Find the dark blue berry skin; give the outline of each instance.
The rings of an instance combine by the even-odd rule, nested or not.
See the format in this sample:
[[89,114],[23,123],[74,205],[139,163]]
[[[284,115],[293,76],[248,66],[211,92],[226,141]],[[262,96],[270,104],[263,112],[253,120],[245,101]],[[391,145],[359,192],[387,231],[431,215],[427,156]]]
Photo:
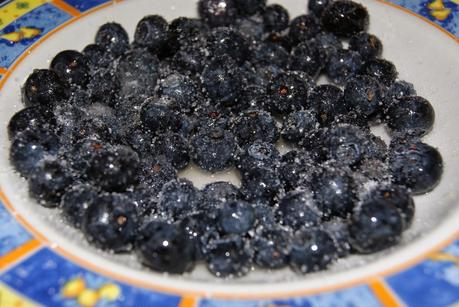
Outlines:
[[181,228],[183,228],[186,233],[191,241],[193,242],[195,251],[195,260],[200,261],[205,259],[203,254],[203,250],[205,242],[205,238],[211,234],[217,232],[216,225],[216,210],[213,208],[206,208],[205,211],[201,211],[188,215],[182,219],[179,223]]
[[167,105],[163,104],[158,100],[152,99],[147,99],[142,107],[140,114],[141,120],[145,128],[152,133],[159,134],[169,129],[173,130],[178,127],[179,122],[179,118],[175,112]]
[[353,210],[357,197],[356,187],[353,179],[345,169],[330,167],[324,167],[315,174],[312,184],[315,199],[320,210],[324,213],[324,217],[328,218],[335,217],[339,217],[346,218]]
[[104,48],[115,56],[120,56],[126,52],[129,48],[129,38],[127,33],[121,25],[117,23],[112,22],[104,24],[100,27],[96,34],[95,41],[96,43]]
[[390,87],[387,92],[387,97],[398,100],[408,96],[416,96],[417,93],[412,83],[404,81],[395,81]]
[[397,244],[400,240],[404,225],[403,219],[398,209],[389,202],[385,203],[378,202],[371,199],[364,200],[355,211],[352,217],[352,221],[349,226],[350,238],[350,242],[353,249],[364,254],[373,253],[387,248]]
[[332,3],[332,0],[308,0],[308,11],[314,15],[318,17],[320,17],[326,7]]
[[135,206],[130,199],[119,194],[103,194],[99,196],[97,201],[89,206],[84,215],[82,229],[88,241],[95,246],[104,250],[109,250],[118,253],[127,252],[132,249],[138,232],[139,220]]
[[429,101],[419,96],[412,96],[410,97],[403,97],[389,107],[387,114],[387,124],[392,134],[408,134],[418,136],[420,137],[425,135],[431,131],[435,120],[435,112]]
[[273,226],[261,226],[256,229],[255,235],[251,242],[254,252],[254,260],[255,264],[262,268],[273,269],[278,269],[284,267],[288,264],[288,260],[291,248],[291,239],[289,233],[285,230],[279,227]]
[[318,128],[319,124],[316,113],[312,111],[308,110],[304,110],[290,113],[284,120],[283,127],[281,134],[283,139],[290,142],[297,143],[301,142],[305,137]]
[[253,143],[257,140],[269,143],[275,143],[279,138],[279,132],[274,118],[267,112],[255,110],[248,110],[235,119],[231,129],[236,137],[239,144],[243,146]]
[[345,0],[341,0],[339,1],[335,1],[325,8],[321,16],[321,23],[324,30],[332,33],[340,37],[348,38],[355,34],[365,31],[367,29],[369,22],[369,15],[367,9],[359,3]]
[[189,237],[184,229],[179,225],[156,221],[152,221],[141,229],[139,236],[136,243],[136,249],[138,256],[143,264],[156,271],[161,272],[166,272],[172,274],[181,274],[192,269],[194,265],[195,249],[194,243]]
[[177,170],[185,168],[188,164],[190,160],[190,149],[188,143],[184,137],[177,133],[166,133],[158,136],[154,139],[153,144],[153,151],[155,155],[162,156],[165,160],[170,162]]
[[30,195],[38,201],[42,206],[49,207],[54,207],[58,206],[63,195],[67,187],[73,183],[73,177],[67,165],[57,160],[51,160],[49,161],[45,161],[36,169],[33,172],[28,179]]
[[326,74],[329,79],[336,84],[341,85],[345,84],[347,81],[358,74],[362,68],[363,64],[364,64],[360,54],[351,50],[339,49],[331,53],[326,70]]
[[89,72],[88,59],[84,55],[77,51],[71,50],[66,50],[57,54],[53,59],[50,65],[50,69],[56,72],[62,80],[64,80],[70,84],[74,84],[80,86],[85,86],[89,79]]
[[179,71],[185,74],[190,72],[196,74],[201,73],[204,68],[207,61],[207,53],[208,51],[203,40],[199,40],[196,42],[194,42],[180,46],[180,48],[174,55],[171,62],[173,67]]
[[59,140],[54,133],[40,130],[27,130],[16,136],[12,143],[10,150],[10,160],[15,169],[23,176],[28,178],[46,157],[54,158],[57,156],[60,146]]
[[285,73],[282,73],[275,77],[269,85],[268,88],[269,101],[268,108],[270,112],[283,115],[287,114],[293,111],[302,109],[307,103],[307,96],[313,84],[312,80],[303,74],[296,72],[289,72]]
[[195,211],[201,206],[202,200],[202,195],[200,191],[194,187],[192,183],[185,179],[179,179],[177,180],[173,180],[165,184],[162,189],[159,200],[158,205],[161,214],[166,218],[179,219]]
[[146,98],[152,96],[159,76],[159,62],[157,57],[142,49],[135,49],[121,57],[116,69],[116,75],[120,85],[121,85],[120,94],[124,97],[132,96]]
[[177,174],[175,168],[168,162],[163,159],[153,158],[148,159],[142,159],[140,166],[140,173],[138,177],[139,186],[149,190],[156,199],[164,184],[168,182],[177,178]]
[[266,6],[266,0],[234,0],[235,4],[240,15],[247,16],[251,16],[264,10]]
[[398,209],[400,213],[403,220],[403,230],[409,228],[412,223],[415,212],[415,204],[413,199],[410,194],[410,192],[406,187],[390,184],[380,184],[369,191],[363,198],[364,202],[368,202],[377,203],[383,206],[388,205],[393,206]]
[[289,67],[292,69],[305,72],[307,74],[313,79],[317,78],[319,74],[323,67],[324,59],[326,55],[321,51],[323,51],[318,44],[314,41],[309,41],[300,44],[293,49],[291,55]]
[[45,108],[38,106],[31,106],[33,107],[28,107],[19,111],[12,116],[8,124],[8,135],[10,139],[13,139],[21,133],[28,130],[32,131],[43,130],[54,130],[55,123],[55,119],[52,112],[50,112]]
[[416,139],[398,140],[396,139],[391,145],[389,156],[389,164],[393,182],[400,185],[403,185],[410,189],[413,194],[417,195],[426,193],[434,189],[439,182],[443,172],[443,163],[442,158],[438,150]]
[[258,167],[260,168],[254,168],[249,171],[242,174],[242,185],[241,190],[243,194],[245,199],[249,201],[258,201],[256,200],[264,201],[268,203],[271,203],[278,193],[281,193],[283,186],[278,172],[270,168]]
[[69,89],[69,85],[61,79],[55,71],[44,69],[35,70],[27,79],[24,85],[23,92],[23,103],[27,106],[39,105],[45,107],[49,107],[64,103],[65,103],[70,96]]
[[337,247],[332,237],[327,232],[313,228],[311,229],[305,229],[297,231],[293,237],[292,242],[292,247],[290,255],[290,265],[292,269],[299,273],[305,274],[305,273],[321,271],[329,267],[337,258],[337,254],[338,252]]
[[288,35],[291,42],[293,46],[304,43],[309,40],[313,38],[320,30],[320,26],[319,22],[315,16],[311,15],[300,15],[291,21],[289,29],[289,33]]
[[202,130],[192,138],[191,142],[192,152],[192,160],[203,169],[211,172],[222,171],[233,164],[237,148],[236,140],[233,134],[220,128],[214,128],[210,130]]
[[343,97],[344,97],[343,91],[338,87],[328,84],[320,85],[314,88],[309,94],[308,99],[308,103],[311,108],[316,112],[318,122],[323,125],[328,125],[334,121],[336,117],[342,114],[346,114],[346,108]]
[[238,200],[225,202],[218,210],[217,223],[219,228],[222,233],[227,234],[242,234],[248,232],[253,226],[255,221],[255,217],[254,210],[251,204]]
[[252,63],[258,66],[259,65],[263,66],[266,65],[275,65],[280,68],[286,68],[288,64],[290,56],[288,52],[285,48],[278,44],[270,43],[262,43],[255,47],[252,56]]
[[240,97],[242,85],[242,82],[240,78],[240,69],[232,60],[232,59],[226,56],[216,58],[207,65],[206,66],[202,74],[201,79],[202,84],[212,101],[216,104],[221,103],[227,105],[235,105]]
[[366,33],[359,33],[350,38],[349,44],[349,49],[353,50],[359,53],[365,61],[378,57],[382,54],[383,47],[382,43],[379,38],[372,34]]
[[116,146],[111,148],[107,148],[100,151],[89,161],[89,166],[86,171],[86,175],[89,180],[106,191],[112,192],[124,191],[136,181],[136,176],[139,166],[139,156],[130,147],[124,146]]
[[344,98],[346,105],[350,110],[354,110],[360,116],[369,120],[374,120],[381,117],[383,109],[385,93],[384,87],[374,78],[367,76],[358,76],[353,78],[346,84],[344,92]]
[[182,46],[197,42],[209,31],[208,27],[202,20],[183,17],[175,18],[169,25],[168,38],[168,47],[166,53],[175,54]]
[[88,62],[88,66],[89,66],[91,70],[93,70],[97,68],[106,68],[113,64],[114,58],[115,57],[111,54],[104,51],[106,50],[101,46],[96,44],[90,44],[85,47],[82,52],[83,54],[86,58]]
[[237,9],[234,0],[200,0],[198,3],[198,13],[205,23],[212,27],[216,27],[227,26],[233,23],[237,15]]
[[180,111],[185,113],[189,113],[201,104],[202,104],[204,99],[201,93],[201,90],[197,83],[194,80],[187,76],[176,73],[173,73],[161,80],[159,89],[158,94],[164,98],[172,99],[177,105],[176,106]]
[[203,196],[208,204],[218,206],[222,203],[228,202],[234,200],[240,199],[241,195],[239,188],[228,182],[214,182],[206,185],[202,190]]
[[92,102],[102,103],[106,104],[110,106],[114,106],[118,99],[121,86],[117,76],[116,71],[109,69],[101,69],[96,71],[91,75],[90,80],[87,86],[89,95]]
[[141,19],[137,25],[134,36],[134,44],[141,47],[146,48],[153,52],[158,52],[164,48],[168,41],[168,22],[162,17],[158,15],[149,15]]
[[283,6],[276,4],[274,4],[266,7],[263,13],[263,19],[265,28],[265,32],[280,32],[286,29],[289,25],[289,20],[290,18],[287,10]]
[[303,191],[293,191],[286,194],[280,201],[277,210],[277,214],[282,224],[296,230],[304,227],[308,228],[319,224],[322,218],[322,214],[317,207],[311,191],[305,190]]
[[320,32],[312,39],[317,42],[316,43],[320,45],[327,57],[326,56],[326,61],[328,62],[330,55],[334,52],[343,48],[343,45],[340,39],[333,34],[331,33],[324,32]]
[[323,228],[333,239],[337,248],[337,253],[338,257],[344,257],[350,254],[351,252],[350,237],[348,228],[348,224],[347,220],[337,219],[333,219],[323,223]]
[[262,20],[257,18],[247,17],[241,17],[235,20],[233,27],[242,35],[247,39],[261,41],[264,36],[264,26]]
[[387,60],[381,59],[372,59],[366,63],[363,69],[365,74],[372,77],[376,79],[383,84],[389,87],[394,83],[398,75],[397,69],[393,63]]
[[308,153],[301,151],[294,150],[287,153],[282,156],[278,170],[281,179],[287,191],[289,191],[298,188],[309,188],[313,172],[317,163],[310,157]]
[[276,168],[279,163],[280,154],[274,145],[270,143],[266,143],[261,141],[255,141],[255,142],[243,149],[239,155],[237,159],[237,163],[236,167],[243,172],[249,172],[253,168],[258,168],[262,167],[271,168]]
[[80,228],[82,224],[85,213],[89,206],[90,206],[98,201],[98,197],[97,190],[93,187],[87,184],[78,183],[67,188],[61,199],[60,207],[62,210],[62,214],[66,220],[69,224],[76,228]]
[[250,271],[252,263],[253,251],[247,242],[238,235],[229,235],[221,237],[211,238],[208,240],[203,248],[203,252],[209,271],[213,274],[220,278],[239,277],[245,275]]
[[212,30],[207,38],[207,45],[208,51],[211,56],[218,57],[225,55],[228,56],[238,63],[242,63],[249,55],[249,45],[245,38],[238,32],[234,28],[221,27]]

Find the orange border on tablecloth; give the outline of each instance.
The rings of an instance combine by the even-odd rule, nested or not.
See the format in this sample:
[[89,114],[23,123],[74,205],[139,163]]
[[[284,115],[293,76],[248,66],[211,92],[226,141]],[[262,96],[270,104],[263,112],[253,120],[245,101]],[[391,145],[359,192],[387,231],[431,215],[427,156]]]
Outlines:
[[[384,284],[373,283],[375,276],[367,276],[325,287],[319,288],[295,291],[271,292],[268,294],[247,294],[233,295],[223,292],[213,292],[211,297],[223,299],[267,299],[287,297],[295,297],[321,293],[337,290],[358,285],[367,285],[376,293],[378,298],[383,301],[394,302],[392,296],[388,296],[389,287]],[[209,291],[183,291],[148,282],[141,281],[124,275],[109,271],[75,255],[60,247],[55,247],[54,250],[69,259],[89,269],[107,276],[114,279],[136,286],[183,296],[181,303],[191,307],[198,297],[209,296]],[[63,28],[89,14],[104,8],[114,3],[121,2],[124,0],[114,0],[75,17],[57,27],[48,33],[21,55],[18,59],[5,74],[3,79],[0,80],[0,90],[12,72],[28,55],[33,50],[44,42],[48,38]],[[448,238],[432,246],[429,250],[422,254],[416,256],[407,261],[380,272],[376,277],[383,277],[412,266],[423,260],[432,252],[440,249],[446,246],[459,237],[459,230]],[[2,199],[7,209],[12,212],[19,221],[44,244],[50,245],[49,240],[17,213],[2,190],[0,190],[0,199]],[[459,39],[452,34],[433,22],[409,10],[385,0],[374,0],[403,11],[422,20],[432,25],[451,38],[459,44]]]
[[64,11],[70,15],[74,17],[81,15],[81,12],[74,7],[61,0],[52,0],[52,4]]

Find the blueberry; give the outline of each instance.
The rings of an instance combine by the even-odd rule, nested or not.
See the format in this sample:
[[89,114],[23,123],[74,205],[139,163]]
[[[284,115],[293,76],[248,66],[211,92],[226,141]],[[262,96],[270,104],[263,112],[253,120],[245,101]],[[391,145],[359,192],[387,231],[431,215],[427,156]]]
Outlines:
[[369,15],[367,9],[360,4],[352,1],[342,0],[333,2],[323,10],[321,17],[321,22],[323,29],[336,35],[341,37],[348,38],[355,34],[366,30],[369,23]]
[[423,136],[430,132],[433,126],[435,119],[435,112],[429,101],[419,96],[408,96],[400,99],[389,107],[387,114],[387,123],[390,130],[393,134],[401,133],[419,136]]
[[134,38],[134,43],[139,46],[146,48],[153,52],[157,52],[161,50],[167,44],[168,38],[168,24],[166,20],[162,17],[158,15],[150,15],[146,16],[140,20],[136,27]]
[[283,139],[295,143],[299,143],[309,134],[317,129],[319,125],[315,112],[308,110],[303,111],[298,111],[290,113],[284,120],[283,127],[281,134]]
[[183,46],[199,40],[205,34],[209,31],[208,27],[202,20],[183,17],[179,17],[171,22],[169,26],[168,37],[169,35],[168,44],[168,51],[173,54]]
[[324,32],[320,32],[312,39],[317,42],[316,43],[320,45],[323,51],[326,55],[326,62],[328,62],[330,55],[334,52],[343,48],[343,45],[340,39],[333,34],[331,33]]
[[254,223],[255,219],[254,210],[251,204],[239,200],[235,200],[224,203],[218,211],[217,223],[220,230],[225,234],[242,234],[248,232],[252,227]]
[[246,16],[250,16],[263,11],[265,9],[266,5],[266,0],[235,0],[235,4],[239,13],[242,15]]
[[278,209],[276,210],[283,225],[291,227],[293,229],[299,229],[303,227],[311,227],[319,224],[321,220],[322,214],[317,207],[311,191],[305,190],[301,191],[293,191],[288,193],[280,200]]
[[313,229],[298,230],[295,234],[292,241],[292,247],[290,255],[290,265],[296,272],[301,273],[315,272],[323,270],[329,267],[337,257],[337,248],[332,237],[325,231],[313,228]]
[[207,65],[204,70],[201,77],[201,81],[207,93],[214,103],[221,103],[229,105],[233,105],[236,104],[241,93],[241,87],[242,85],[240,77],[240,69],[232,59],[226,56],[216,58]]
[[53,130],[55,125],[55,120],[52,112],[48,112],[47,109],[39,106],[31,106],[33,107],[28,107],[19,111],[12,116],[8,124],[8,135],[10,139],[14,139],[21,133],[28,130],[32,131],[41,130]]
[[249,171],[242,174],[242,185],[241,189],[243,194],[246,199],[250,201],[261,200],[270,203],[278,194],[282,192],[282,183],[278,172],[270,168],[258,167],[260,168],[253,168]]
[[174,55],[171,62],[173,67],[179,71],[186,74],[190,73],[201,73],[204,68],[207,61],[208,51],[204,41],[200,40],[199,41],[187,44],[182,45],[178,51]]
[[190,151],[188,143],[180,134],[176,133],[165,133],[157,136],[153,142],[153,150],[155,154],[164,157],[165,160],[170,162],[176,169],[181,169],[185,168],[188,164],[190,160]]
[[382,43],[377,36],[367,33],[362,32],[352,36],[349,42],[349,49],[353,50],[357,52],[361,55],[364,60],[368,60],[373,58],[378,57],[382,54],[383,47]]
[[320,17],[324,10],[325,9],[332,3],[332,0],[308,0],[308,9],[310,12],[316,16]]
[[120,91],[121,95],[125,97],[133,96],[146,98],[151,96],[155,93],[155,88],[159,75],[159,63],[157,57],[149,53],[145,50],[139,49],[134,49],[122,57],[119,62],[116,69],[116,76],[121,86]]
[[285,73],[282,73],[275,77],[270,83],[268,87],[268,92],[270,101],[268,107],[270,111],[276,114],[287,114],[293,111],[302,109],[307,103],[307,96],[312,86],[312,82],[310,78],[302,74],[295,72],[289,72]]
[[202,200],[202,195],[200,191],[195,188],[191,182],[185,179],[179,179],[177,180],[173,180],[163,185],[158,204],[159,209],[162,215],[167,218],[179,219],[195,211],[200,207]]
[[205,239],[208,235],[217,231],[215,223],[216,214],[214,208],[207,208],[205,212],[201,211],[188,215],[181,220],[179,224],[181,228],[183,228],[190,240],[193,242],[194,246],[195,253],[194,257],[196,261],[204,260],[203,250]]
[[94,102],[104,103],[111,106],[115,105],[118,99],[121,86],[116,71],[106,68],[108,69],[100,69],[96,71],[91,75],[90,80],[87,86],[91,101]]
[[154,158],[142,160],[140,167],[140,171],[139,178],[140,186],[148,190],[157,197],[163,186],[166,183],[177,178],[176,170],[170,163],[162,159]]
[[45,159],[58,157],[57,156],[60,146],[59,140],[54,133],[40,130],[30,131],[32,130],[27,130],[16,136],[11,145],[10,150],[10,160],[15,169],[23,176],[26,177],[30,176]]
[[288,232],[280,227],[267,227],[261,226],[256,229],[254,238],[251,243],[254,251],[254,262],[260,267],[270,269],[276,269],[281,268],[287,265],[291,247],[291,239]]
[[336,217],[341,217],[346,218],[352,211],[357,200],[356,187],[353,179],[345,169],[336,168],[332,166],[325,166],[315,174],[312,184],[315,199],[319,208],[324,214],[325,218]]
[[[260,41],[264,36],[264,28],[263,21],[258,18],[246,17],[244,16],[237,19],[233,25],[237,31],[247,39],[250,39]],[[242,1],[245,2],[247,1]]]
[[369,191],[363,198],[364,202],[373,203],[377,203],[382,205],[393,206],[398,209],[400,213],[404,223],[403,228],[404,230],[410,227],[412,223],[415,211],[415,204],[413,199],[410,194],[409,190],[402,186],[395,185],[391,184],[380,184]]
[[66,50],[57,54],[53,59],[50,65],[50,69],[56,72],[62,80],[66,80],[68,83],[83,86],[87,84],[89,77],[89,70],[88,61],[86,57],[78,51],[70,50]]
[[224,278],[229,277],[240,277],[247,274],[251,269],[253,253],[251,248],[239,235],[231,235],[227,236],[210,238],[203,248],[205,257],[209,271],[218,277]]
[[256,141],[242,150],[238,158],[238,162],[236,166],[239,169],[243,172],[248,171],[253,168],[267,167],[268,168],[276,168],[279,163],[280,154],[274,145],[270,143],[266,143],[261,141]]
[[392,176],[392,181],[397,184],[403,185],[412,190],[412,193],[417,195],[426,193],[432,190],[440,181],[443,171],[443,163],[442,158],[438,150],[416,139],[407,139],[399,140],[395,139],[391,145],[389,156],[389,163]]
[[35,169],[28,179],[30,195],[38,201],[42,205],[46,207],[54,207],[58,205],[67,187],[72,184],[73,180],[70,170],[65,163],[63,163],[57,160],[49,160],[43,162],[39,167]]
[[335,86],[327,84],[316,86],[311,92],[308,97],[308,102],[311,108],[316,111],[317,119],[319,123],[323,125],[327,125],[331,123],[340,115],[346,113],[346,108],[343,97],[344,97],[343,91],[339,88]]
[[215,182],[208,184],[203,188],[202,192],[205,199],[210,203],[221,203],[228,202],[232,200],[236,200],[240,198],[240,191],[237,187],[232,184],[228,182],[221,181],[219,182]]
[[365,74],[373,77],[383,84],[387,86],[391,86],[395,81],[398,75],[397,69],[393,63],[387,60],[381,59],[372,59],[365,64],[364,71]]
[[99,29],[96,34],[95,40],[96,44],[100,45],[115,56],[120,56],[128,50],[129,46],[129,39],[128,35],[126,31],[120,24],[113,22],[102,25]]
[[23,101],[26,106],[41,105],[39,106],[50,107],[60,104],[65,103],[70,96],[68,84],[61,79],[55,71],[44,69],[35,70],[27,79],[23,89],[24,93]]
[[238,143],[242,146],[252,143],[257,140],[269,143],[275,143],[279,137],[279,133],[275,119],[267,112],[254,110],[248,110],[236,118],[232,126],[232,130],[237,139]]
[[291,55],[289,67],[296,70],[305,72],[313,79],[317,78],[319,74],[323,67],[324,59],[325,55],[319,45],[314,41],[309,41],[300,44],[293,49]]
[[111,148],[104,148],[95,155],[92,158],[89,162],[89,166],[86,172],[87,178],[96,185],[107,191],[125,191],[130,185],[135,184],[135,180],[139,165],[139,156],[130,147],[124,146],[115,146]]
[[66,190],[62,197],[60,205],[64,217],[68,223],[76,228],[80,228],[82,224],[85,213],[90,205],[97,203],[98,197],[97,190],[93,187],[87,184],[77,183]]
[[370,199],[363,201],[353,214],[351,223],[349,229],[352,248],[363,254],[376,252],[387,248],[397,244],[400,240],[404,225],[402,216],[395,206],[389,202],[376,202]]
[[181,274],[192,269],[194,265],[194,255],[195,253],[193,241],[189,238],[185,230],[178,225],[168,224],[164,222],[152,221],[142,229],[136,243],[136,250],[141,262],[152,269],[159,272],[165,272],[173,274]]
[[288,35],[293,45],[297,45],[303,43],[304,43],[314,37],[320,32],[320,26],[319,22],[315,16],[311,15],[300,15],[291,21],[289,29],[289,33]]
[[338,219],[333,219],[328,221],[323,224],[323,228],[333,239],[337,248],[337,253],[338,257],[344,257],[351,253],[350,236],[348,227],[348,223],[346,220]]
[[207,45],[208,51],[211,56],[217,56],[219,57],[224,55],[228,56],[238,63],[242,63],[249,55],[249,45],[245,38],[238,32],[232,28],[221,27],[212,30],[207,38]]
[[252,56],[252,62],[256,65],[264,66],[265,65],[275,65],[280,68],[285,68],[288,64],[290,55],[286,49],[280,45],[272,43],[261,43],[256,46]]
[[266,7],[263,13],[263,19],[266,32],[280,32],[284,30],[288,27],[289,23],[289,15],[287,10],[283,6],[276,4],[274,4]]
[[84,48],[82,52],[83,54],[86,58],[88,62],[88,66],[93,70],[101,67],[106,68],[113,64],[114,58],[115,57],[111,54],[106,52],[104,48],[102,46],[95,44],[89,44]]
[[142,107],[140,115],[142,122],[146,129],[153,133],[158,134],[170,129],[173,130],[178,126],[179,120],[178,115],[167,105],[161,103],[161,101],[154,99],[147,99]]
[[215,128],[205,131],[204,129],[194,136],[191,141],[193,161],[198,165],[205,170],[212,172],[220,171],[232,165],[237,148],[236,140],[233,134],[220,128]]
[[350,79],[359,73],[363,65],[363,61],[359,53],[351,50],[339,49],[331,53],[326,69],[326,73],[328,78],[333,82],[339,85],[343,85]]
[[281,180],[285,186],[286,190],[292,190],[298,188],[309,188],[312,177],[313,171],[315,168],[316,163],[311,157],[308,153],[298,150],[294,150],[287,153],[281,157],[281,161],[278,170]]
[[198,3],[198,11],[200,16],[209,26],[216,27],[223,26],[227,26],[233,23],[237,15],[237,11],[236,6],[234,0],[200,0]]
[[201,90],[197,83],[194,80],[187,76],[176,73],[172,73],[165,78],[161,80],[158,92],[158,94],[163,97],[172,99],[177,105],[181,112],[189,113],[203,103],[204,98],[201,93]]
[[382,113],[382,108],[384,101],[385,91],[383,86],[374,78],[367,76],[357,76],[348,82],[345,87],[344,94],[344,98],[347,107],[351,110],[355,110],[360,116],[369,120],[374,120],[380,117]]
[[395,81],[390,87],[387,92],[387,96],[393,99],[400,99],[404,97],[411,96],[415,96],[417,93],[412,83],[405,81]]

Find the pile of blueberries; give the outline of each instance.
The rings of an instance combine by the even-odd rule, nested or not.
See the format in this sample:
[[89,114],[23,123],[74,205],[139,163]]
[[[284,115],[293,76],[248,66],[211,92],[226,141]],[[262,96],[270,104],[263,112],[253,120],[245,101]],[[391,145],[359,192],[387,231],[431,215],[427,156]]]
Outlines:
[[[255,266],[272,270],[288,266],[300,273],[322,271],[339,258],[354,253],[373,253],[397,244],[412,221],[415,210],[413,196],[431,191],[440,180],[443,167],[440,152],[419,139],[430,131],[434,122],[434,110],[427,100],[417,96],[412,84],[398,79],[396,66],[381,57],[382,43],[376,36],[368,33],[369,16],[366,7],[352,1],[309,0],[309,14],[290,19],[288,11],[279,4],[266,5],[266,0],[199,0],[198,5],[199,19],[180,17],[169,23],[159,15],[147,16],[138,23],[132,44],[124,29],[118,23],[106,23],[98,30],[94,44],[87,45],[82,52],[67,50],[56,55],[47,69],[34,70],[23,86],[24,109],[12,116],[8,129],[11,141],[10,160],[16,170],[28,181],[30,194],[43,206],[58,208],[69,223],[82,231],[89,242],[100,249],[121,253],[136,252],[141,263],[156,271],[180,274],[191,270],[196,263],[204,262],[212,273],[220,277],[237,277],[246,274]],[[226,182],[214,182],[199,190],[189,180],[177,178],[177,172],[187,167],[191,162],[210,173],[236,168],[241,178],[241,188]],[[370,126],[385,124],[391,137],[390,146],[370,132]],[[281,138],[292,150],[282,155],[277,148]],[[317,84],[318,77],[328,77],[329,84]]]

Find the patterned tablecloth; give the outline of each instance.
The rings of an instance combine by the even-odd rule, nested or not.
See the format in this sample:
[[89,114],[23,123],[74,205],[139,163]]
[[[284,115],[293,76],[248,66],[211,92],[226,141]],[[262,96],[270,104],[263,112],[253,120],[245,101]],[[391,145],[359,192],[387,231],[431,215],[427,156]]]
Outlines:
[[[0,307],[45,305],[52,306],[181,306],[340,306],[428,306],[459,306],[459,241],[457,237],[425,258],[402,270],[378,279],[364,281],[359,285],[318,294],[310,294],[288,299],[259,301],[229,301],[202,298],[194,294],[181,295],[174,293],[164,293],[152,287],[135,286],[110,275],[92,271],[79,261],[70,260],[57,251],[51,248],[32,230],[14,218],[14,209],[0,190]],[[10,73],[30,49],[39,41],[70,22],[117,1],[99,0],[18,0],[0,1],[0,90]],[[392,0],[391,2],[410,10],[437,24],[452,34],[451,36],[459,42],[459,0]]]

